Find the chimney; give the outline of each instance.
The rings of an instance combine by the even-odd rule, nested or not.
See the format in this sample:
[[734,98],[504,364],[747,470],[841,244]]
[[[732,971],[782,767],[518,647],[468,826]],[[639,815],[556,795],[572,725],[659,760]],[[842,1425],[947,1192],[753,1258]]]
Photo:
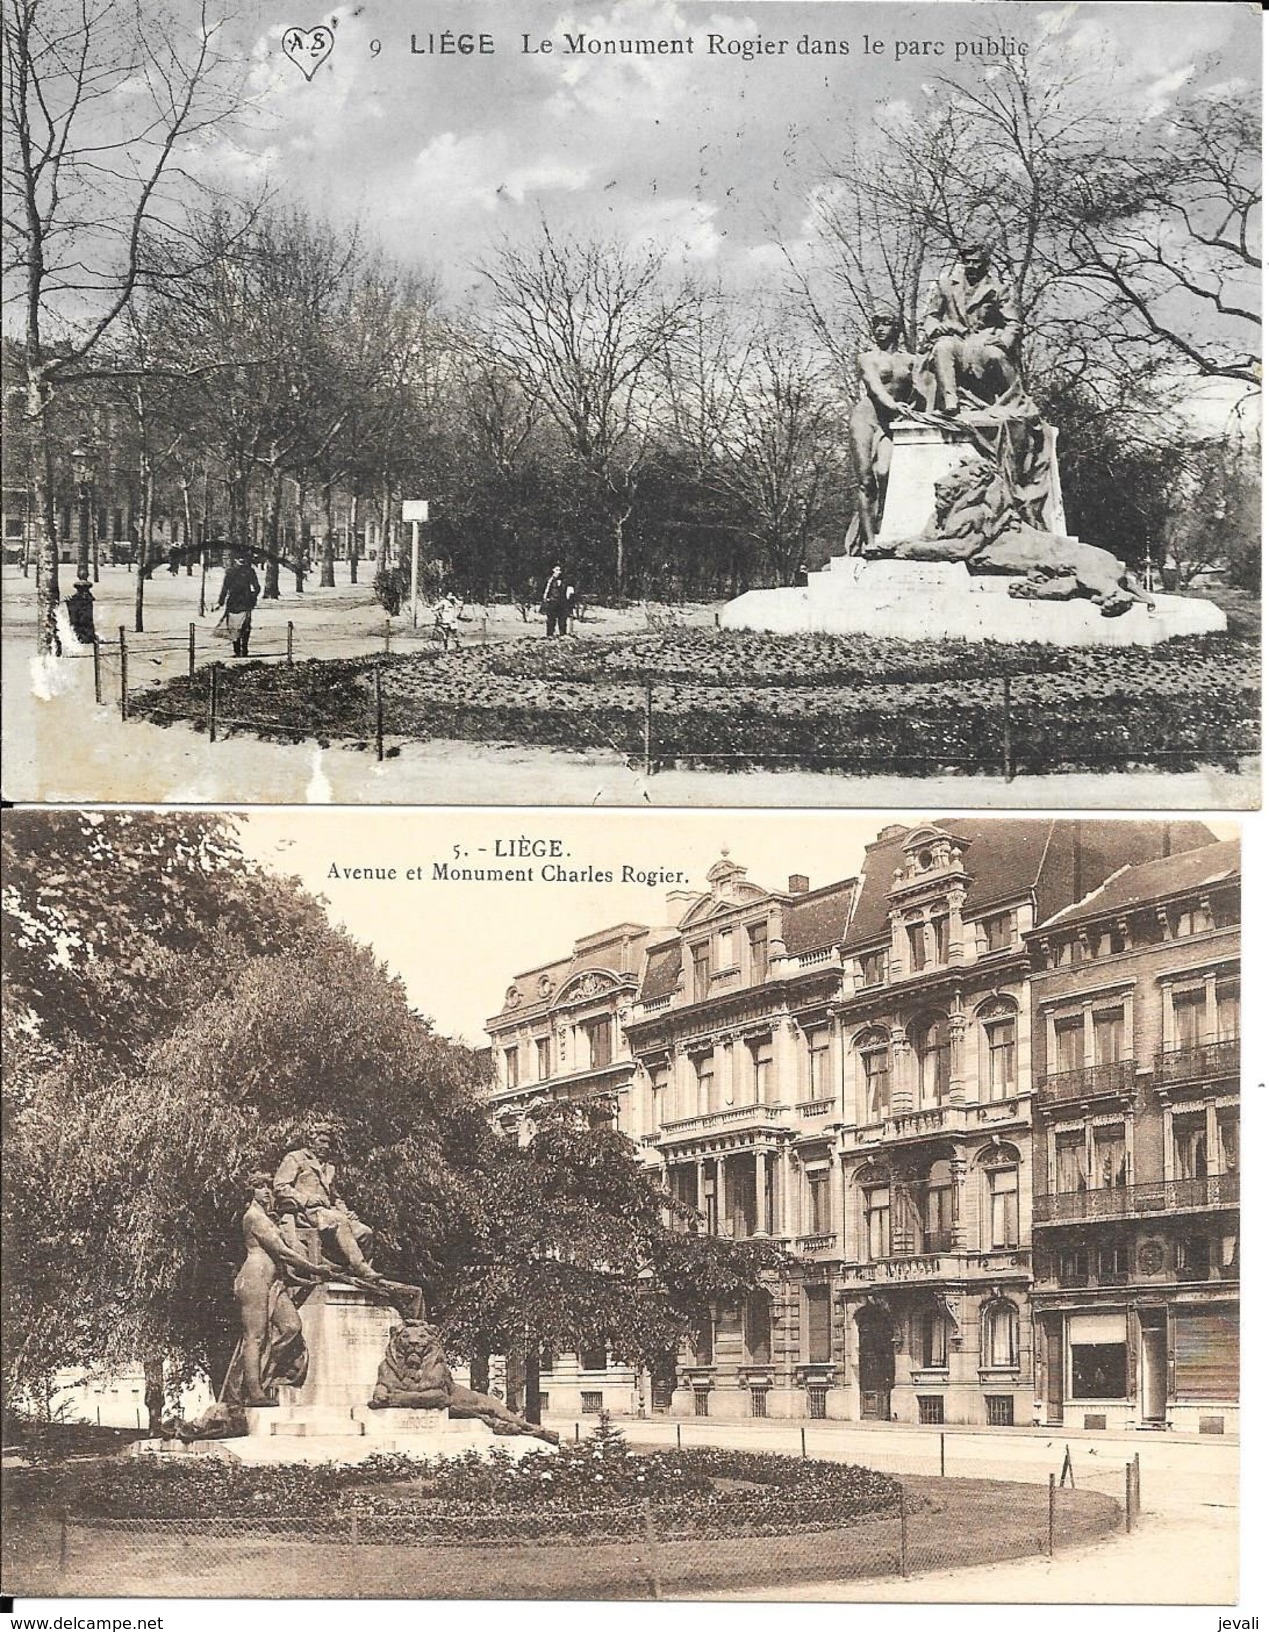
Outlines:
[[796,874],[791,874],[788,880],[788,893],[795,895],[808,893],[810,888],[808,875]]

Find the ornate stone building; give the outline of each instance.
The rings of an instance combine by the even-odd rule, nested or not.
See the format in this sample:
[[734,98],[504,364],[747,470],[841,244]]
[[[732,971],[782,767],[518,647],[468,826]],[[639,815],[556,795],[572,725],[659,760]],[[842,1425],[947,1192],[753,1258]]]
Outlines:
[[[707,874],[707,892],[672,896],[669,929],[623,925],[579,942],[571,958],[518,977],[490,1028],[498,1077],[491,1114],[511,1127],[542,1093],[584,1100],[629,1135],[672,1192],[697,1210],[701,1229],[735,1238],[766,1235],[787,1246],[794,1268],[739,1307],[716,1309],[711,1328],[668,1374],[650,1381],[560,1356],[542,1379],[553,1409],[661,1410],[718,1417],[798,1416],[1001,1425],[1030,1423],[1036,1410],[1036,1330],[1046,1343],[1060,1304],[1032,1325],[1032,1218],[1049,1224],[1052,1163],[1034,1139],[1034,1076],[1053,1056],[1042,1034],[1051,1005],[1041,953],[1049,930],[1132,870],[1162,890],[1182,850],[1216,857],[1211,833],[1199,824],[1099,821],[958,820],[884,830],[867,850],[860,875],[814,889],[797,874],[780,890],[762,888],[726,855]],[[1177,996],[1160,1047],[1197,1034],[1188,1001],[1196,979],[1163,970]],[[1225,1100],[1202,1101],[1209,1150],[1229,1139]],[[1202,987],[1228,1023],[1228,978],[1236,946]],[[1187,1063],[1167,1064],[1169,1090],[1191,1095]],[[1198,1102],[1182,1096],[1174,1126],[1187,1138]],[[589,1041],[606,1016],[613,1022],[611,1057]],[[1188,1143],[1170,1161],[1188,1176],[1198,1160]],[[1142,861],[1173,853],[1155,875]]]
[[1041,922],[1029,939],[1036,964],[1032,982],[1036,1093],[1034,1317],[1042,1420],[1055,1426],[1168,1428],[1193,1432],[1235,1432],[1238,1420],[1239,984],[1240,861],[1237,843],[1229,841],[1125,869],[1082,900]]

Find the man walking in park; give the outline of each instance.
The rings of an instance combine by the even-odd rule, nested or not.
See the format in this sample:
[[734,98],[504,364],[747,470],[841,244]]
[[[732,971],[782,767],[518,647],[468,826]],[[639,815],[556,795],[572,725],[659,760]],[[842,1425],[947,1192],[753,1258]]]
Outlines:
[[564,581],[562,564],[556,563],[545,585],[542,598],[541,607],[547,618],[547,637],[561,636],[567,633],[569,616],[572,609],[574,589]]
[[247,550],[240,550],[235,560],[225,572],[217,605],[226,609],[223,621],[233,641],[233,653],[235,657],[248,657],[252,620],[252,614],[261,592],[261,586]]

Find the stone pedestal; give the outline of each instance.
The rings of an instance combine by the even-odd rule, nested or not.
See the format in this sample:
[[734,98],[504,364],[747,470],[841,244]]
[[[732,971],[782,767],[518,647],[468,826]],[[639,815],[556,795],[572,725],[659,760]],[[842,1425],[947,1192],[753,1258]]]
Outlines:
[[299,1310],[310,1357],[308,1377],[302,1388],[279,1388],[277,1407],[246,1408],[247,1436],[230,1439],[181,1441],[150,1440],[132,1446],[133,1454],[158,1454],[166,1457],[207,1456],[252,1463],[355,1462],[391,1451],[419,1457],[459,1457],[475,1449],[485,1455],[496,1448],[515,1458],[554,1448],[533,1436],[497,1435],[483,1420],[452,1418],[448,1410],[374,1409],[369,1405],[391,1328],[401,1320],[396,1310],[358,1287],[334,1280],[317,1287]]
[[1079,646],[1152,645],[1175,636],[1224,631],[1226,615],[1208,600],[1158,594],[1152,610],[1139,603],[1119,617],[1104,617],[1090,600],[1036,601],[1011,597],[1008,587],[1018,579],[994,575],[972,576],[964,564],[839,557],[802,587],[752,591],[727,604],[719,615],[720,627],[786,633],[859,634],[913,641],[932,639],[989,640]]
[[[934,425],[898,420],[892,427],[892,452],[885,504],[878,531],[878,542],[891,543],[927,535],[934,517],[935,485],[962,461],[978,452],[965,427],[976,424],[993,434],[996,423],[990,416],[966,414],[958,425]],[[1042,513],[1045,529],[1061,535],[1067,530],[1055,449],[1056,431],[1048,427],[1050,495]]]

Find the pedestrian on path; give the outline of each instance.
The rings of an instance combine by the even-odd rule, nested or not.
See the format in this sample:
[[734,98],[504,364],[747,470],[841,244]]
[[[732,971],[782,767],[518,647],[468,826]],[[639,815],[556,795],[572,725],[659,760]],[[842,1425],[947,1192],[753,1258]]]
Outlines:
[[253,611],[261,592],[261,584],[251,563],[249,551],[242,549],[237,552],[235,560],[225,572],[216,606],[224,608],[224,614],[215,632],[232,640],[234,657],[248,657]]

